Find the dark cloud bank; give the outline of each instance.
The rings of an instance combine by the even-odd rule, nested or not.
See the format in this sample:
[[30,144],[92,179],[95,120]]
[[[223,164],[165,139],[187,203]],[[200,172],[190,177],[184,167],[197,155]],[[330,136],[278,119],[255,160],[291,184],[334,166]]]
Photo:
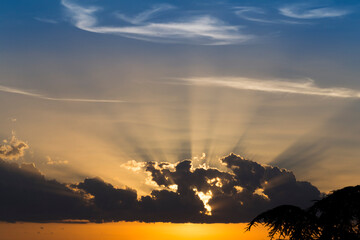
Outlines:
[[[69,219],[80,219],[95,222],[120,221],[165,222],[199,222],[203,223],[222,222],[226,223],[247,222],[263,211],[282,204],[290,204],[302,207],[307,207],[322,196],[319,190],[308,182],[297,181],[293,173],[276,167],[264,166],[236,155],[231,154],[220,161],[230,170],[226,172],[213,168],[194,168],[189,160],[182,161],[176,164],[152,162],[142,163],[142,168],[150,174],[152,179],[160,188],[147,196],[138,197],[136,191],[130,188],[118,189],[98,178],[90,178],[76,184],[68,185],[47,179],[37,170],[33,164],[21,164],[11,163],[0,159],[0,221],[14,222],[19,221],[44,222],[61,221]],[[204,195],[208,196],[208,202],[204,201]]]

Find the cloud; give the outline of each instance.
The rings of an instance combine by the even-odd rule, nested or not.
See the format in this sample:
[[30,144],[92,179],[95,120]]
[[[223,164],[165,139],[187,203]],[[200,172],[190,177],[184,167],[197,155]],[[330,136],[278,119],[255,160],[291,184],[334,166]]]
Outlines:
[[300,22],[286,20],[270,18],[269,19],[265,18],[267,14],[263,9],[256,7],[243,6],[239,7],[235,7],[235,14],[239,17],[245,20],[254,22],[272,24],[300,24]]
[[47,222],[54,221],[59,221],[65,219],[90,219],[96,214],[90,206],[85,194],[81,193],[80,191],[76,192],[62,184],[54,180],[47,180],[33,164],[23,164],[19,165],[15,163],[9,163],[0,159],[0,213],[0,221],[6,221],[10,222],[19,221],[25,221],[38,222],[43,221]]
[[289,6],[286,6],[279,8],[279,13],[287,17],[301,19],[315,19],[326,18],[339,17],[344,16],[350,13],[348,10],[343,9],[339,9],[327,7],[322,7],[316,8],[306,7],[299,5],[293,5]]
[[3,92],[9,93],[22,95],[40,99],[52,101],[72,102],[78,102],[97,103],[123,103],[127,101],[125,101],[113,99],[94,99],[74,98],[62,98],[48,97],[44,95],[30,92],[25,90],[9,87],[2,85],[0,85],[0,91]]
[[[161,200],[164,206],[169,205],[165,208],[176,216],[172,221],[189,222],[244,222],[248,221],[258,212],[282,204],[294,204],[302,207],[306,207],[310,205],[311,201],[320,197],[320,192],[313,186],[310,183],[297,181],[292,172],[275,167],[262,165],[233,154],[221,159],[221,161],[228,169],[228,171],[221,171],[215,168],[209,168],[205,169],[200,167],[194,168],[191,160],[185,160],[177,163],[174,168],[168,168],[169,163],[163,162],[148,162],[144,169],[151,174],[152,180],[160,187],[164,187],[162,191],[157,190],[153,191],[152,195],[161,194],[162,198],[168,197],[170,201]],[[197,209],[196,213],[201,215],[187,215],[182,212],[181,219],[177,218],[179,207],[170,205],[176,196],[180,204],[184,204],[181,202],[193,202],[198,203],[191,208]],[[144,200],[149,206],[146,207],[152,209],[158,204],[156,199],[149,201],[149,196],[142,197],[141,204]],[[155,219],[145,219],[148,221],[157,221],[159,217]],[[158,215],[154,211],[153,215]]]
[[156,13],[170,8],[162,6],[149,10],[140,14],[134,18],[130,18],[120,14],[121,18],[133,24],[128,26],[104,26],[98,25],[98,18],[94,15],[102,9],[95,7],[84,7],[76,4],[69,0],[62,0],[62,4],[68,11],[75,26],[80,29],[91,32],[105,34],[110,34],[147,41],[169,43],[181,43],[205,45],[219,45],[236,44],[246,42],[254,38],[254,36],[241,33],[239,26],[229,25],[209,15],[195,16],[175,21],[161,22],[144,22]]
[[135,160],[131,160],[126,163],[122,164],[121,163],[121,167],[123,167],[127,169],[128,170],[130,170],[136,172],[140,171],[145,165],[147,163],[143,162],[136,162]]
[[360,98],[360,91],[355,90],[346,88],[322,88],[317,86],[312,79],[306,79],[302,81],[295,82],[291,81],[269,80],[240,77],[196,77],[192,78],[174,78],[172,83],[176,83],[199,86],[218,87],[224,87],[242,90],[260,91],[264,92],[275,93],[280,93],[297,94],[319,96],[341,98]]
[[261,9],[256,7],[236,7],[235,14],[244,19],[250,21],[265,23],[274,23],[274,21],[256,17],[249,16],[252,14],[263,15],[264,13],[265,12]]
[[96,210],[98,214],[94,216],[98,221],[134,221],[139,219],[138,214],[138,206],[137,195],[136,191],[129,188],[123,189],[118,189],[114,187],[110,184],[105,182],[99,178],[89,178],[78,184],[73,184],[74,189],[78,189],[83,190],[87,193],[93,196],[92,201]]
[[69,163],[69,161],[65,160],[60,160],[51,158],[50,156],[46,156],[45,158],[46,160],[46,164],[49,165],[65,165]]
[[150,9],[143,12],[133,17],[129,17],[125,15],[120,13],[116,13],[115,15],[119,18],[127,22],[134,24],[139,24],[144,22],[154,17],[161,12],[176,8],[174,6],[167,4],[161,4],[156,6],[155,6]]
[[289,204],[305,207],[309,206],[312,200],[319,199],[321,194],[318,189],[307,182],[297,181],[293,173],[284,169],[259,164],[236,155],[230,154],[220,160],[227,167],[227,171],[211,168],[193,167],[192,161],[186,160],[173,164],[162,162],[148,162],[144,164],[137,164],[150,174],[152,179],[158,187],[149,195],[138,198],[137,191],[129,188],[117,188],[99,178],[88,178],[81,182],[69,185],[60,183],[55,180],[47,180],[43,174],[32,164],[16,164],[0,160],[0,201],[1,221],[17,221],[44,222],[72,220],[84,220],[92,222],[127,221],[158,222],[193,222],[202,223],[219,222],[228,223],[247,222],[264,210],[283,204]]
[[35,17],[34,18],[35,20],[46,23],[52,24],[56,24],[59,22],[56,20],[47,18]]
[[20,157],[24,156],[25,150],[29,148],[29,146],[23,141],[17,139],[13,133],[12,139],[11,137],[10,141],[4,140],[2,145],[1,143],[0,146],[0,159],[9,160],[19,159]]

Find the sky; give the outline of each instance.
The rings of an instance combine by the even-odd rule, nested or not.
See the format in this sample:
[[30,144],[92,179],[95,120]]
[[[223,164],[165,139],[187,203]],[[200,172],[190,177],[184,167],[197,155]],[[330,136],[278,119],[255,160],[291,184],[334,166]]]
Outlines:
[[358,67],[360,7],[358,1],[245,1],[217,0],[210,1],[38,0],[2,0],[0,4],[0,125],[0,181],[0,189],[7,197],[0,201],[4,215],[0,221],[51,222],[77,218],[92,222],[121,221],[199,223],[246,223],[262,211],[280,204],[294,204],[304,207],[330,191],[359,183],[360,105],[360,71]]

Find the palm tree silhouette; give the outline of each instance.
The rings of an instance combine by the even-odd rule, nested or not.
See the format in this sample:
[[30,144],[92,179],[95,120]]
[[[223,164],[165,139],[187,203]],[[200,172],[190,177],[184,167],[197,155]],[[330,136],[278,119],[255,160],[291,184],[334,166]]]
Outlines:
[[276,237],[283,239],[287,238],[291,240],[360,240],[360,185],[352,187],[348,187],[334,191],[329,195],[313,204],[309,209],[304,210],[298,207],[290,205],[283,205],[262,213],[253,219],[248,225],[247,229],[248,231],[259,223],[265,225],[269,230],[269,236],[272,240]]

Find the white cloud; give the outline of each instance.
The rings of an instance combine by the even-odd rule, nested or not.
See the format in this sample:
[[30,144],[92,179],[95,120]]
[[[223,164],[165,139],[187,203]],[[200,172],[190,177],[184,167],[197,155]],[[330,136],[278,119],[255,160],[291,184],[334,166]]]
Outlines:
[[274,93],[282,93],[297,94],[310,95],[331,97],[344,98],[360,98],[360,91],[350,89],[346,88],[323,88],[316,86],[312,79],[305,79],[301,81],[297,82],[289,81],[271,80],[257,79],[238,77],[202,77],[198,78],[179,78],[173,79],[179,83],[191,85],[202,86],[225,87],[243,90],[247,90],[267,92]]
[[[216,18],[207,15],[190,17],[182,20],[165,22],[141,22],[148,19],[152,14],[164,9],[152,9],[135,18],[135,22],[142,23],[137,25],[123,26],[104,26],[98,25],[98,20],[95,14],[101,9],[97,7],[85,7],[75,4],[69,0],[62,0],[62,4],[68,11],[73,21],[73,24],[78,28],[87,31],[97,33],[119,35],[125,37],[155,42],[176,43],[185,43],[205,45],[222,45],[242,43],[254,38],[254,36],[241,33],[240,26],[228,25]],[[133,19],[126,18],[134,23]]]
[[236,7],[235,14],[244,19],[250,21],[265,23],[274,23],[272,22],[274,21],[261,18],[250,17],[248,14],[258,14],[263,15],[264,13],[264,11],[262,9],[254,7]]
[[154,7],[139,14],[134,17],[129,17],[124,14],[118,13],[115,14],[117,17],[127,22],[134,24],[139,24],[144,22],[152,18],[159,13],[167,10],[174,9],[175,7],[171,5],[167,4],[162,4],[160,5],[154,6]]
[[301,24],[299,23],[301,22],[278,19],[270,18],[271,17],[265,18],[267,17],[267,13],[262,9],[261,8],[245,6],[240,6],[242,7],[235,7],[235,14],[239,17],[245,20],[254,22],[272,24]]
[[302,7],[299,5],[295,5],[291,6],[287,6],[280,8],[279,9],[280,14],[281,14],[288,17],[300,19],[317,19],[321,18],[340,17],[349,14],[349,11],[344,9],[339,9],[327,7],[315,8],[306,8]]
[[6,86],[0,85],[0,92],[3,92],[17,94],[41,99],[46,100],[54,101],[73,102],[79,102],[98,103],[121,103],[125,102],[125,101],[113,99],[94,99],[74,98],[62,98],[48,97],[44,95],[40,94],[34,93],[27,91]]

